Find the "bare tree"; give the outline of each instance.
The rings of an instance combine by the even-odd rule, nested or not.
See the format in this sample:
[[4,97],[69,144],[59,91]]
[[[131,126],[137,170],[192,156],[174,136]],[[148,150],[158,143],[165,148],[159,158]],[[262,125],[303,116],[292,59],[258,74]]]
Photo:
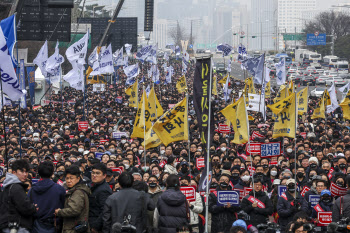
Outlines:
[[170,29],[169,34],[169,35],[173,40],[175,44],[176,45],[180,46],[181,50],[182,50],[181,40],[187,40],[188,38],[187,34],[186,33],[184,28],[180,26],[178,22],[177,21],[177,26],[174,28]]

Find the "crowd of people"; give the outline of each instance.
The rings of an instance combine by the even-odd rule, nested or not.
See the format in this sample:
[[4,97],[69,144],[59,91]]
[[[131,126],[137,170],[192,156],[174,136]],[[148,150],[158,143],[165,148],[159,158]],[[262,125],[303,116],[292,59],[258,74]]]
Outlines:
[[[274,121],[268,108],[266,121],[260,112],[249,112],[253,119],[249,121],[251,136],[255,131],[260,137],[251,137],[251,142],[281,142],[283,154],[274,158],[261,157],[259,153],[247,154],[247,144],[239,145],[232,143],[234,132],[226,133],[219,132],[218,125],[227,121],[220,111],[237,98],[245,85],[244,81],[232,78],[230,82],[231,94],[228,102],[224,101],[222,85],[218,85],[218,95],[213,95],[212,104],[214,115],[215,131],[210,140],[210,162],[212,166],[212,176],[208,201],[209,215],[205,216],[206,198],[199,190],[198,186],[203,169],[197,166],[196,159],[206,156],[202,147],[198,123],[192,102],[195,65],[194,59],[188,68],[186,75],[189,97],[189,141],[180,141],[146,150],[142,145],[143,138],[130,138],[135,121],[136,108],[129,107],[129,99],[125,92],[126,77],[121,68],[117,70],[116,80],[103,92],[93,92],[91,86],[87,86],[85,105],[83,93],[66,86],[62,92],[64,106],[61,105],[61,92],[49,95],[52,103],[39,107],[29,106],[21,111],[19,123],[18,107],[4,106],[4,124],[0,124],[2,134],[0,145],[0,185],[0,228],[4,233],[16,228],[18,232],[93,232],[155,232],[164,233],[187,232],[204,232],[206,216],[210,233],[230,232],[261,232],[268,227],[279,225],[281,232],[308,232],[305,224],[311,223],[326,231],[326,225],[321,224],[318,218],[318,212],[332,212],[332,222],[339,222],[344,217],[350,217],[350,190],[342,197],[336,196],[329,190],[335,185],[340,189],[350,188],[350,128],[349,121],[343,119],[340,107],[324,119],[310,119],[319,98],[309,98],[308,113],[298,117],[298,128],[296,139],[284,138],[273,138]],[[161,59],[158,63],[162,83],[155,86],[156,94],[165,112],[170,105],[178,103],[185,95],[177,92],[175,82],[182,75],[181,61],[170,61],[174,69],[172,84],[164,84],[166,71],[161,67],[165,61]],[[217,192],[223,190],[244,190],[239,205],[218,205]],[[195,200],[189,201],[181,191],[181,187],[196,187]],[[145,86],[152,83],[147,77],[148,64],[143,64],[139,79],[145,77]],[[89,129],[80,131],[77,123],[84,120],[88,121]],[[278,91],[276,86],[270,97],[265,99],[267,104],[271,104]],[[312,195],[320,196],[315,206],[310,200]],[[113,132],[125,132],[120,138],[113,138]],[[285,192],[279,193],[279,185],[287,186]],[[213,73],[220,80],[224,75]],[[262,87],[256,85],[257,91]]]

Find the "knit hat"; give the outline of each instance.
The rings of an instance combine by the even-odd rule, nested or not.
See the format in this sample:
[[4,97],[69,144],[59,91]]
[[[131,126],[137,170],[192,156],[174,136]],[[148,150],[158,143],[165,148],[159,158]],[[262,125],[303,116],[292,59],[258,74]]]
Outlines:
[[309,159],[309,163],[313,161],[317,163],[318,163],[318,159],[316,157],[312,157]]

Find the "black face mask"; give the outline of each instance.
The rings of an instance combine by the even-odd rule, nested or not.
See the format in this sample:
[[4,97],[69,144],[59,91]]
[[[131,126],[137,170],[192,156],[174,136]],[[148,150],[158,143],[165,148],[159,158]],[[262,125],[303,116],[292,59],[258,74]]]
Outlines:
[[187,185],[183,183],[184,184],[180,184],[180,186],[185,187],[189,185]]
[[330,203],[331,202],[331,198],[325,198],[321,200],[325,203]]
[[341,187],[345,186],[344,185],[344,183],[342,182],[336,182],[337,185]]
[[304,176],[304,174],[302,172],[298,172],[297,175],[298,178],[303,178]]
[[234,179],[238,179],[239,177],[239,173],[233,173],[232,175]]
[[268,166],[269,165],[265,164],[263,166],[264,169],[268,168]]
[[262,179],[264,178],[264,174],[259,172],[260,173],[256,173],[256,178],[261,179]]
[[223,188],[227,188],[228,186],[229,185],[225,182],[220,182],[220,187]]
[[150,183],[149,182],[149,187],[153,188],[157,187],[157,183],[152,183],[154,182]]
[[323,170],[327,175],[329,172],[329,170],[323,169]]
[[346,168],[346,164],[339,164],[339,168],[341,169],[345,169]]
[[186,167],[182,167],[181,170],[182,173],[187,173],[188,172],[188,168]]
[[310,168],[313,169],[317,168],[317,165],[315,164],[310,164]]
[[295,186],[294,185],[292,186],[287,186],[288,191],[291,192],[295,192]]
[[65,173],[63,171],[59,171],[55,173],[57,174],[56,175],[60,177],[61,176]]
[[212,183],[210,186],[210,188],[215,188],[215,190],[218,186],[218,183]]

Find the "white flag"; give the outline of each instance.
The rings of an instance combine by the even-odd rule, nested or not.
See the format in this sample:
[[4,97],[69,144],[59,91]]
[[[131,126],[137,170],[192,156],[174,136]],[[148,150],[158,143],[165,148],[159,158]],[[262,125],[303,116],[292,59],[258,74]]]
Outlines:
[[136,64],[128,66],[123,68],[125,75],[129,78],[127,79],[132,78],[133,78],[137,76],[139,74],[139,70],[138,63],[136,63]]
[[125,56],[123,60],[123,66],[127,67],[128,65],[128,56]]
[[227,77],[226,82],[224,88],[224,100],[227,101],[229,100],[229,96],[232,90],[230,89],[228,89],[229,83],[229,79],[231,78]]
[[159,70],[157,66],[158,65],[152,65],[151,70],[152,82],[156,83],[154,84],[159,84],[160,82],[159,78],[160,74]]
[[334,82],[331,87],[328,90],[330,97],[331,103],[332,104],[327,106],[327,113],[331,113],[332,112],[339,107],[337,99],[336,92],[334,84]]
[[164,60],[168,61],[169,60],[169,56],[167,52],[164,52]]
[[9,54],[5,37],[1,28],[0,26],[0,69],[1,77],[3,88],[4,93],[6,93],[12,101],[16,101],[24,95],[24,94],[20,88],[16,74],[14,68],[11,56]]
[[131,54],[132,44],[125,44],[125,50],[128,56],[132,55]]
[[170,84],[172,80],[171,77],[172,79],[173,72],[173,68],[174,67],[170,66],[168,67],[167,67],[166,82],[166,84]]
[[76,67],[73,69],[64,76],[63,79],[69,83],[71,87],[75,88],[77,90],[84,90],[84,67]]
[[189,54],[185,51],[183,55],[182,62],[182,72],[183,74],[186,73],[187,69],[189,65]]
[[149,54],[153,47],[152,45],[148,45],[143,47],[142,48],[136,55],[136,59],[143,61],[147,58]]
[[269,68],[265,66],[265,75],[264,80],[266,84],[270,81],[270,75],[271,69],[269,69]]
[[97,60],[98,62],[98,59],[97,46],[96,46],[93,51],[88,58],[88,65],[92,67],[93,67],[94,64]]
[[340,88],[338,90],[344,94],[347,94],[350,88],[350,82]]
[[115,65],[118,66],[122,66],[124,65],[123,56],[123,47],[122,47],[113,54],[113,60]]
[[281,85],[285,84],[286,78],[285,60],[285,59],[286,58],[281,58],[280,62],[275,64],[276,70],[276,77],[277,85]]
[[152,47],[152,48],[148,54],[147,59],[146,57],[146,61],[147,61],[153,64],[157,64],[157,56],[158,44],[157,44],[153,46]]
[[247,110],[254,111],[261,112],[264,116],[265,108],[265,99],[263,99],[263,97],[257,94],[254,94],[248,93],[248,99],[249,105],[247,106]]
[[42,74],[46,77],[46,69],[45,69],[47,58],[48,60],[48,49],[47,42],[46,40],[43,46],[42,46],[37,55],[37,56],[33,61],[33,63],[37,65],[40,69]]
[[93,70],[95,71],[91,72],[91,74],[92,76],[97,75],[108,73],[113,73],[114,71],[113,60],[111,44],[110,43],[108,47],[102,47],[100,51],[99,56],[98,62],[94,62],[98,64],[98,66],[95,66],[94,64]]
[[151,90],[150,85],[148,85],[145,91],[146,91],[147,99]]
[[65,54],[67,58],[74,68],[76,65],[81,66],[85,64],[85,60],[88,46],[89,37],[89,33],[87,32],[80,40],[76,42],[67,49]]
[[60,81],[60,66],[65,60],[63,56],[59,54],[59,45],[58,41],[57,41],[54,54],[50,56],[47,60],[45,69],[47,73],[46,78],[52,83],[56,83]]

